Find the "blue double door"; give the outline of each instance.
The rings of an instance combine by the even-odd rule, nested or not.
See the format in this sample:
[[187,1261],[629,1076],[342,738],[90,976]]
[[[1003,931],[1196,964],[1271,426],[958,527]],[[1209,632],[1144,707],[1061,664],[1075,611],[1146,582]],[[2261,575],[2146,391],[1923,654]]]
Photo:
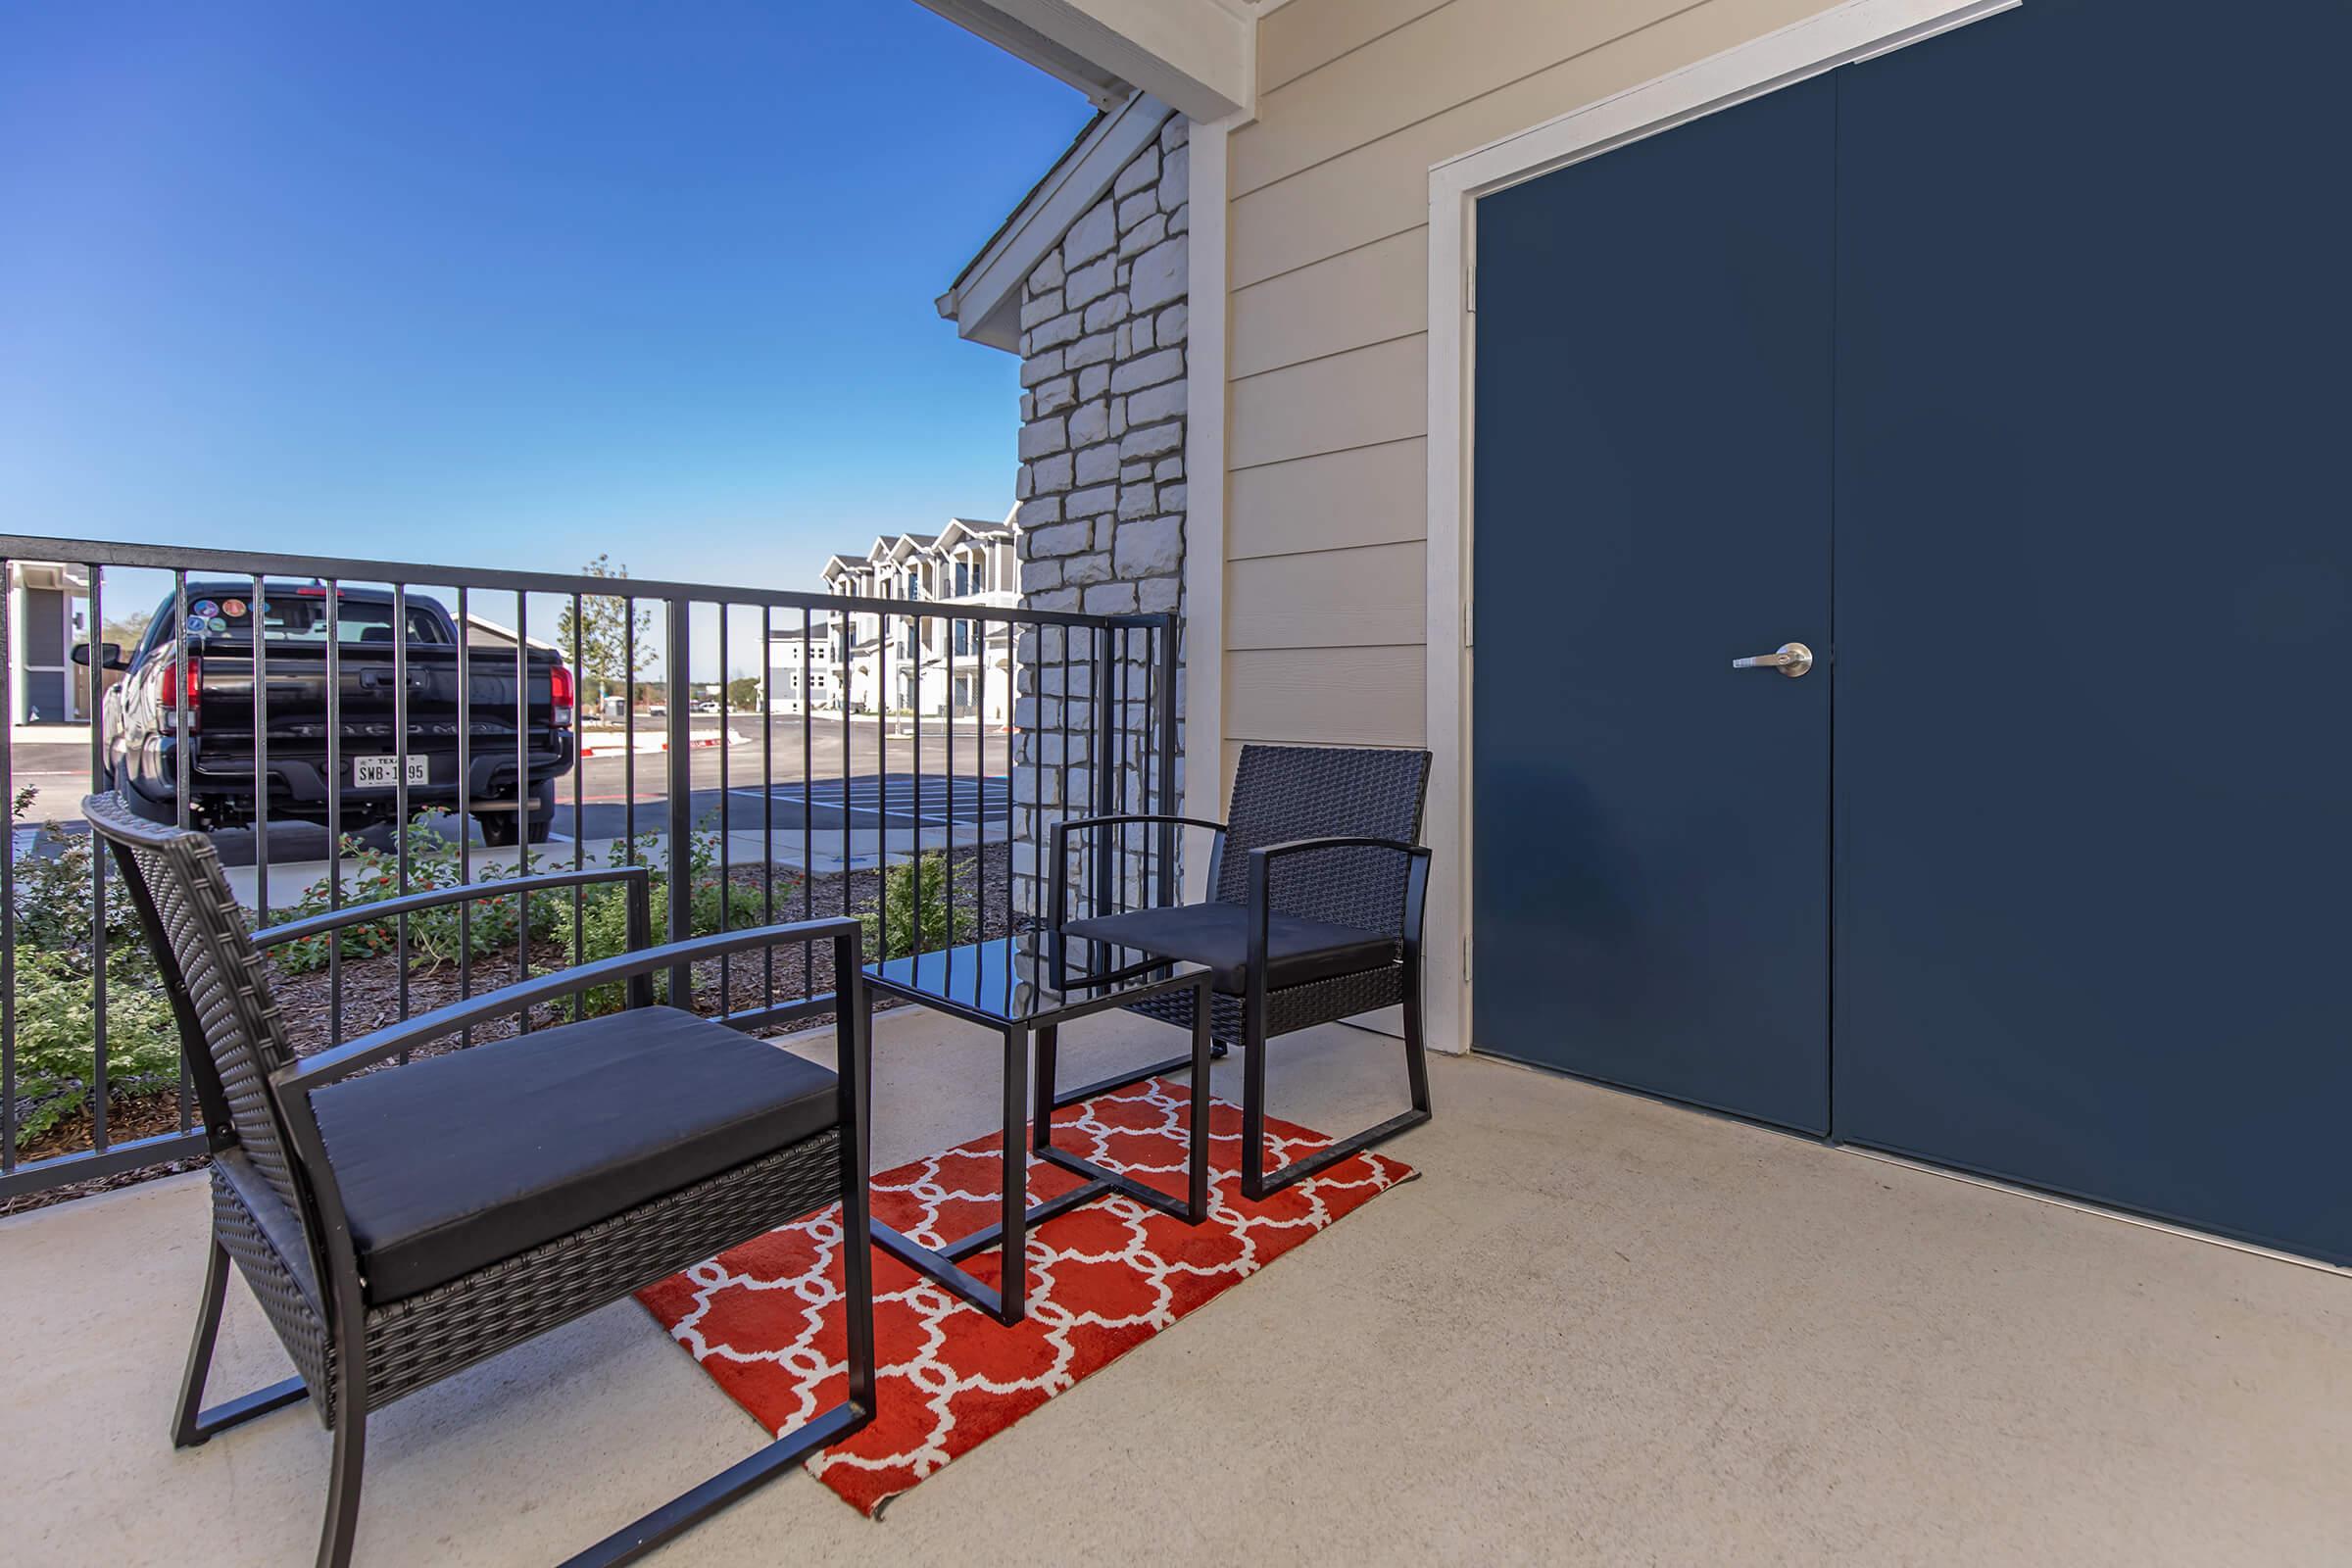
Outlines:
[[[1484,200],[1479,211],[1474,540],[1473,1039],[1478,1048],[1821,1137],[1865,1144],[2341,1261],[2352,1255],[2352,507],[2346,504],[2352,303],[2334,63],[2352,55],[2352,7],[2291,6],[2235,66],[2204,7],[2179,0],[2031,0],[2021,9],[1764,96]],[[1792,643],[1812,664],[1735,667]]]

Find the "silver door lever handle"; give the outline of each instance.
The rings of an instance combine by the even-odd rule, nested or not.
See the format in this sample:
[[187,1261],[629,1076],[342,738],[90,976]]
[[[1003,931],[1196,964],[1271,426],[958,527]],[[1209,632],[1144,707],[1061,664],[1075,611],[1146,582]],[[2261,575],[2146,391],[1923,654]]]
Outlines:
[[1736,659],[1731,662],[1734,669],[1759,668],[1776,668],[1790,678],[1802,676],[1813,666],[1814,657],[1810,648],[1798,641],[1785,644],[1772,654]]

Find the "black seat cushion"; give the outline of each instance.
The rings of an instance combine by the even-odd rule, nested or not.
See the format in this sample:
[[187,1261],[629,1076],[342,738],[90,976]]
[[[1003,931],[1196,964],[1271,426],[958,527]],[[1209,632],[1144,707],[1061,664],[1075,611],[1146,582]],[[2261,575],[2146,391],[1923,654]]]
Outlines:
[[[1196,962],[1213,969],[1215,989],[1236,995],[1244,991],[1248,937],[1248,911],[1243,906],[1214,902],[1145,909],[1067,922],[1066,934],[1106,942],[1161,957]],[[1398,944],[1394,937],[1348,926],[1273,912],[1268,923],[1268,989],[1276,989],[1385,966],[1398,960]]]
[[382,1303],[418,1293],[807,1138],[837,1124],[836,1078],[831,1071],[717,1023],[667,1006],[628,1010],[416,1061],[320,1088],[311,1100],[349,1216],[369,1301]]

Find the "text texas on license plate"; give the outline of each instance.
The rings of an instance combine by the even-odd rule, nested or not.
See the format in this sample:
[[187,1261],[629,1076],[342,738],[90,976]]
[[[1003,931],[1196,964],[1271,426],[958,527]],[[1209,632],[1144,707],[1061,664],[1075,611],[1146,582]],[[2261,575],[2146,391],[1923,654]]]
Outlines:
[[[378,787],[392,788],[397,786],[400,759],[388,756],[356,757],[354,786],[361,788]],[[411,786],[429,784],[429,756],[412,756],[407,759],[407,781]]]

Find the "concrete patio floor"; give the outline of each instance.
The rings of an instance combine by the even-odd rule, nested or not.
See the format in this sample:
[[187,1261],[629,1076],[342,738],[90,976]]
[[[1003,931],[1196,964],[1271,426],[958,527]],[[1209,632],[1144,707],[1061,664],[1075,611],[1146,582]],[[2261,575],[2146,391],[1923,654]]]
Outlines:
[[[1425,1173],[936,1475],[869,1523],[798,1472],[681,1540],[655,1560],[674,1564],[1073,1562],[2344,1563],[2352,1552],[2352,1280],[1905,1168],[1495,1062],[1440,1059],[1437,1121],[1390,1147]],[[262,1564],[309,1561],[322,1499],[328,1438],[299,1409],[176,1454],[164,1436],[204,1259],[205,1186],[191,1175],[0,1222],[0,1511],[18,1562]],[[756,1446],[757,1430],[627,1301],[394,1406],[371,1422],[362,1564],[549,1564]],[[877,1018],[877,1161],[891,1164],[984,1129],[996,1099],[993,1040],[904,1008]],[[1393,1045],[1337,1027],[1283,1040],[1271,1060],[1280,1113],[1322,1126],[1360,1125],[1400,1090]],[[284,1376],[285,1359],[243,1288],[232,1289],[215,1397]],[[1069,1073],[1106,1071],[1173,1038],[1144,1021],[1111,1017],[1064,1031]]]

